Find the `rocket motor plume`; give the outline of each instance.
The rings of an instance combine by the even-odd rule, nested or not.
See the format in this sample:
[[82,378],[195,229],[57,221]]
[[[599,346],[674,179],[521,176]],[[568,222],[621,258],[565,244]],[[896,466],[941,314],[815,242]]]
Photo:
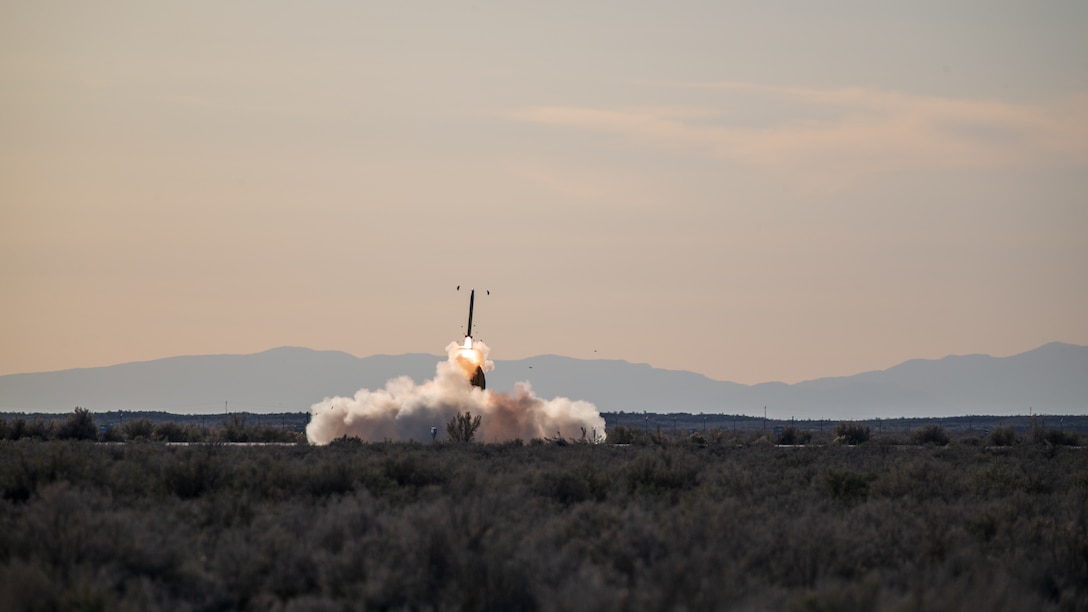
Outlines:
[[[465,369],[470,379],[476,368],[486,365],[486,356],[484,352],[489,349],[482,342],[478,343],[478,347],[473,347],[473,341],[471,337],[466,337],[464,344],[457,349],[455,358],[459,366]],[[490,371],[493,367],[493,362],[483,370]],[[451,347],[447,348],[453,356],[453,351]]]
[[443,432],[445,424],[458,414],[466,411],[483,418],[477,436],[480,441],[492,442],[560,436],[566,438],[580,438],[583,429],[603,435],[605,423],[594,405],[588,402],[559,398],[545,400],[534,395],[528,382],[516,383],[513,395],[474,387],[470,381],[478,366],[486,373],[494,368],[494,363],[488,359],[489,349],[486,344],[467,336],[464,343],[452,342],[446,347],[448,359],[437,364],[435,377],[420,384],[405,376],[389,380],[382,390],[361,389],[352,398],[340,397],[327,398],[311,407],[312,416],[305,432],[310,443],[323,445],[343,436],[357,437],[366,441],[428,441],[431,437],[431,426]]

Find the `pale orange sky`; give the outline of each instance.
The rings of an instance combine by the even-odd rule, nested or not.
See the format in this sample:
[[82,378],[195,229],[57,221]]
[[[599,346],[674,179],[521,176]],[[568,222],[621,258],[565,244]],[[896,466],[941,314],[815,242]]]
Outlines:
[[1053,341],[1088,343],[1088,6],[1081,3],[922,2],[888,8],[864,3],[638,3],[293,3],[276,1],[158,5],[135,2],[0,3],[0,374],[95,366],[184,354],[249,353],[287,344],[368,354],[441,351],[462,333],[467,297],[456,285],[492,290],[477,302],[477,331],[499,361],[546,353],[637,361],[744,383],[800,380],[886,368],[908,359],[970,353],[1010,355]]

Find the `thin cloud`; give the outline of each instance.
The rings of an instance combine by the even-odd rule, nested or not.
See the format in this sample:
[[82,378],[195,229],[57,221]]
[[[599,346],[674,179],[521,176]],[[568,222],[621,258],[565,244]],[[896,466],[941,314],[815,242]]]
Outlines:
[[702,105],[685,112],[684,107],[591,108],[571,106],[541,106],[522,109],[513,114],[517,120],[615,134],[648,146],[701,150],[726,161],[800,173],[815,172],[852,176],[916,168],[996,168],[1052,163],[1080,165],[1088,163],[1088,94],[1045,104],[1019,104],[990,100],[964,100],[858,88],[836,89],[813,89],[763,86],[747,83],[695,83],[682,87],[726,89],[750,101],[771,98],[781,110],[771,121],[755,125],[731,116],[724,107],[717,115]]
[[505,160],[502,165],[506,172],[521,179],[526,180],[563,195],[581,200],[598,200],[613,195],[618,184],[614,181],[610,184],[582,170],[569,168],[558,168],[539,162],[520,160]]

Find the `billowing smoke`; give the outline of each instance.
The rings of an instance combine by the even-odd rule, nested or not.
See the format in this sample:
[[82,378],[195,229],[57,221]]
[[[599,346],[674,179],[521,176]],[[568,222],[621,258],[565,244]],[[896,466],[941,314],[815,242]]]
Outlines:
[[418,385],[408,376],[389,380],[382,390],[361,389],[352,398],[342,397],[327,398],[311,407],[312,416],[306,430],[308,440],[315,444],[325,444],[344,436],[357,437],[365,441],[431,441],[431,427],[437,427],[439,440],[446,438],[445,425],[457,414],[466,412],[483,417],[475,439],[486,442],[555,437],[581,438],[584,428],[587,438],[603,437],[605,424],[595,406],[588,402],[558,398],[546,400],[534,396],[528,382],[516,383],[513,395],[474,387],[470,381],[478,366],[486,373],[494,368],[494,363],[488,359],[489,348],[482,342],[466,338],[464,345],[454,342],[447,346],[448,360],[437,365],[435,377]]

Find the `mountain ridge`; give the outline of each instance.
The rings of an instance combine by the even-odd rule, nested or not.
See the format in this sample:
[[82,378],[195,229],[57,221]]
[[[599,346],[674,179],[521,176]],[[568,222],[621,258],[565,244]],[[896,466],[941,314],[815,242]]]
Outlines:
[[[696,372],[664,369],[617,359],[578,359],[556,355],[541,355],[515,360],[497,360],[495,370],[487,375],[490,389],[510,392],[517,382],[527,381],[539,397],[565,397],[593,402],[601,411],[762,414],[764,405],[776,418],[852,418],[950,416],[970,414],[1026,414],[1029,410],[1078,415],[1088,411],[1088,347],[1054,341],[1013,356],[950,355],[937,359],[912,359],[885,369],[790,383],[771,381],[750,385],[715,379]],[[285,346],[250,354],[185,355],[96,367],[0,376],[0,411],[69,412],[76,404],[98,412],[117,409],[179,411],[200,414],[230,410],[268,412],[308,410],[311,404],[336,395],[352,395],[361,388],[380,389],[391,379],[406,375],[418,383],[431,377],[443,356],[420,353],[358,357],[342,351]]]

